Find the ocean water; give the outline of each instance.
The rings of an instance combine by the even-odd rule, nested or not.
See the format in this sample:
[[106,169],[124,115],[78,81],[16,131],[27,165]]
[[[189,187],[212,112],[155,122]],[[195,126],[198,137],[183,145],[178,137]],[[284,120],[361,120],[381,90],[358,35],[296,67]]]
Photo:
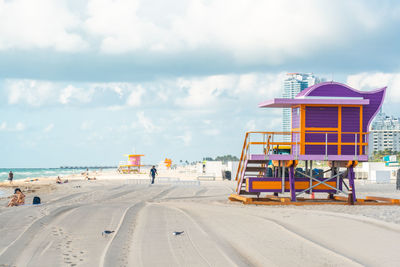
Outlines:
[[[9,170],[14,173],[14,180],[24,179],[28,178],[49,177],[63,176],[73,174],[78,174],[87,170],[84,168],[67,169],[65,168],[13,168],[9,169],[5,168],[0,168],[0,182],[8,179]],[[93,171],[97,171],[100,169],[96,169],[92,168],[94,169],[89,169],[89,172]]]

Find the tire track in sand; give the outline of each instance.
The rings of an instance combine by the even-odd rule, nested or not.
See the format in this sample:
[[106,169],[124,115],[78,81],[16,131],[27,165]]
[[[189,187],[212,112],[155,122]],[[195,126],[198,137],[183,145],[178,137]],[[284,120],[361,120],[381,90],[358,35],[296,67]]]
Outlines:
[[[246,216],[250,217],[255,218],[261,221],[267,221],[267,222],[275,225],[281,229],[288,234],[293,236],[299,240],[303,240],[307,244],[318,248],[330,254],[338,257],[345,261],[349,264],[363,266],[362,263],[358,262],[357,260],[344,255],[337,251],[321,244],[316,240],[310,238],[300,233],[288,225],[283,223],[278,220],[273,219],[255,215],[242,213],[237,216]],[[216,232],[214,231],[212,227],[207,226],[203,219],[197,216],[196,215],[196,219],[193,218],[194,214],[186,208],[174,207],[177,209],[191,217],[193,222],[197,224],[204,229],[213,236],[217,236],[219,241],[222,241],[224,247],[227,246],[232,248],[234,253],[239,253],[240,250],[238,248],[234,248],[230,241],[227,240]],[[244,259],[249,260],[244,254],[238,254]],[[258,265],[253,263],[249,263],[252,265]],[[239,231],[243,231],[243,229],[238,229]],[[230,256],[235,254],[229,253]],[[277,264],[272,262],[271,262],[271,264]]]
[[[158,198],[162,198],[175,188],[171,186],[165,189],[162,188],[162,191],[153,196],[150,196],[149,199],[143,200],[132,205],[127,208],[123,214],[112,238],[108,243],[105,248],[101,256],[100,262],[99,266],[117,266],[117,262],[119,266],[127,266],[129,262],[127,262],[135,225],[134,223],[140,211],[147,205],[146,202],[153,201]],[[160,187],[152,187],[155,189]]]
[[[182,210],[163,203],[151,203],[141,212],[141,216],[137,226],[138,231],[133,240],[141,246],[136,248],[130,258],[130,266],[153,266],[163,264],[168,266],[254,266],[254,264],[239,251],[234,248],[228,241],[214,234],[192,217]],[[184,234],[177,236],[171,235],[175,231],[184,231]]]
[[0,263],[6,263],[13,264],[22,256],[21,253],[25,247],[29,246],[28,245],[43,228],[43,226],[48,224],[52,221],[70,212],[79,207],[79,205],[74,205],[68,206],[58,208],[49,214],[39,218],[32,222],[16,239],[3,249],[0,253]]

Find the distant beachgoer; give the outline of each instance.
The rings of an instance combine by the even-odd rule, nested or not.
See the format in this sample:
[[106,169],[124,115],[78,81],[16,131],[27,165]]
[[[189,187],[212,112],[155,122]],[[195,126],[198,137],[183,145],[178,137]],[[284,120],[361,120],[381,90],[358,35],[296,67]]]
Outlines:
[[58,176],[56,182],[58,184],[62,184],[62,182],[60,178],[60,176]]
[[155,167],[156,166],[152,166],[152,168],[150,170],[150,174],[152,178],[151,183],[152,184],[154,184],[154,180],[156,175],[158,175],[157,171]]
[[16,188],[13,196],[9,202],[7,206],[8,207],[17,206],[25,204],[25,196],[19,188]]
[[13,173],[11,170],[9,173],[8,179],[10,183],[11,184],[13,180]]

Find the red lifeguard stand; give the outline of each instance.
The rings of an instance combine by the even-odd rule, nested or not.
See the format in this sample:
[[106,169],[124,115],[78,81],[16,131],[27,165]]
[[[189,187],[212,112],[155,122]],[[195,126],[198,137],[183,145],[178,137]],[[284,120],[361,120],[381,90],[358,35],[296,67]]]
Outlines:
[[128,161],[125,163],[119,165],[118,168],[119,172],[126,174],[135,173],[140,173],[140,167],[144,165],[141,165],[141,157],[145,156],[142,154],[129,154],[131,155],[126,155],[124,156],[128,156]]

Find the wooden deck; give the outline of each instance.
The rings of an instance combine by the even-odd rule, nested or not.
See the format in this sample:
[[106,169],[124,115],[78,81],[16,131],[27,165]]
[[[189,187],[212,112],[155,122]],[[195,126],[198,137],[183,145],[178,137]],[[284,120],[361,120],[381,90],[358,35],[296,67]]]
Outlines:
[[[249,197],[235,194],[231,194],[228,199],[232,201],[242,202],[243,204],[266,205],[294,205],[298,206],[307,205],[351,205],[347,197],[340,196],[336,196],[332,199],[314,199],[298,197],[296,202],[292,202],[289,197],[282,197],[272,196],[266,195],[268,196],[258,198],[256,197]],[[400,199],[395,199],[380,197],[368,196],[364,199],[357,199],[357,202],[354,203],[354,205],[400,205]]]

